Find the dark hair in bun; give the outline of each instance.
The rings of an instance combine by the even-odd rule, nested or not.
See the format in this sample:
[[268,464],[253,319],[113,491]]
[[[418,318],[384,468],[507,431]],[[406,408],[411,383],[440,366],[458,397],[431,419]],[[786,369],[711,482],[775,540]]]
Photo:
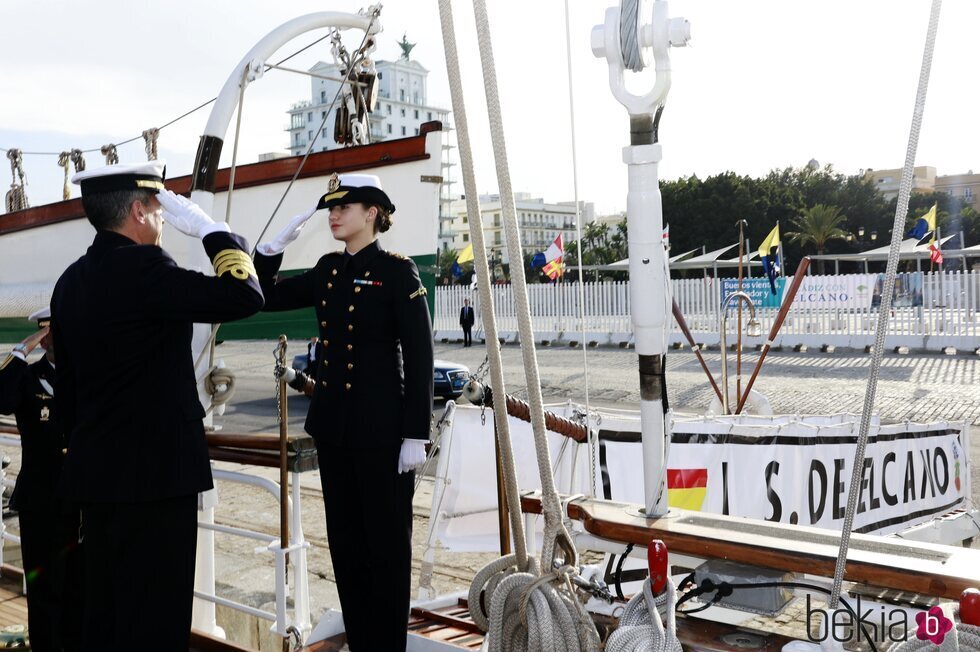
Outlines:
[[378,204],[368,204],[364,206],[366,209],[375,208],[377,212],[376,218],[374,222],[374,233],[385,233],[391,228],[393,221],[390,212]]

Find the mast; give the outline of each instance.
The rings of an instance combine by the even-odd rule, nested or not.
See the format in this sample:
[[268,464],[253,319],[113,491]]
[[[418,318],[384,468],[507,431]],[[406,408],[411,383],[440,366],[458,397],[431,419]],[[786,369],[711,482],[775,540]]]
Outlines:
[[[668,48],[685,46],[690,38],[690,24],[682,18],[669,18],[666,0],[655,1],[649,24],[639,15],[641,3],[624,0],[621,6],[606,9],[605,23],[592,29],[592,48],[594,55],[607,60],[610,87],[614,96],[628,111],[630,118],[630,144],[623,149],[623,160],[628,166],[627,216],[631,311],[635,344],[639,361],[645,512],[648,517],[664,515],[667,511],[665,418],[666,404],[665,368],[666,336],[671,310],[666,253],[662,244],[663,220],[657,168],[663,154],[656,132],[670,84],[670,67]],[[651,48],[656,70],[655,86],[644,96],[636,96],[626,90],[624,79],[625,68],[638,72],[650,63]],[[629,9],[636,12],[635,23],[631,15],[621,22],[620,16]]]

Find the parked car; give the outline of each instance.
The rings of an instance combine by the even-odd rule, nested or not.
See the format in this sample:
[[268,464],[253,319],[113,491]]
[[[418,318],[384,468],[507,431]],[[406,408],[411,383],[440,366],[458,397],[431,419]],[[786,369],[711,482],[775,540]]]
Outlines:
[[[433,376],[435,396],[445,399],[454,399],[461,396],[463,387],[469,378],[470,372],[467,366],[443,360],[435,360]],[[291,363],[293,368],[304,372],[309,364],[305,353],[295,355]]]
[[467,366],[437,359],[434,363],[434,395],[446,399],[455,399],[461,396],[463,388],[469,377],[470,372]]

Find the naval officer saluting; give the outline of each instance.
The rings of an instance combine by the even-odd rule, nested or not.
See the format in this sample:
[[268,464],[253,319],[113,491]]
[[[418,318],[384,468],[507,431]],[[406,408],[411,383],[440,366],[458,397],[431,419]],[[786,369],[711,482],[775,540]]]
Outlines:
[[[395,208],[376,176],[352,174],[337,178],[315,208],[293,219],[273,241],[257,247],[256,266],[266,299],[265,310],[286,310],[311,306],[316,310],[321,347],[316,368],[316,383],[305,427],[316,440],[330,549],[350,649],[355,652],[405,650],[411,581],[413,471],[424,461],[430,425],[433,390],[433,343],[429,311],[416,265],[406,257],[382,250],[376,237],[390,228]],[[332,236],[345,244],[344,250],[323,255],[312,270],[298,276],[276,279],[285,246],[295,240],[316,209],[328,209]]]
[[[70,498],[81,504],[86,583],[83,650],[188,650],[191,622],[197,527],[197,494],[213,486],[191,349],[193,323],[226,322],[246,317],[260,310],[263,300],[244,239],[228,232],[227,224],[216,223],[195,204],[164,189],[164,162],[154,161],[139,165],[118,165],[77,173],[72,181],[80,184],[85,214],[98,232],[86,253],[63,273],[55,288],[51,304],[57,357],[58,403],[70,443],[63,483]],[[186,235],[200,238],[215,269],[214,277],[181,268],[160,246],[164,220]]]
[[[32,314],[29,319],[37,323],[39,330],[22,341],[0,365],[0,414],[14,414],[21,438],[22,462],[10,504],[18,513],[23,564],[27,590],[28,622],[31,649],[37,652],[79,650],[82,581],[78,539],[79,519],[77,509],[72,510],[60,497],[58,489],[68,442],[55,405],[55,357],[50,330],[50,309],[46,307]],[[27,355],[39,344],[46,354],[34,363],[27,364]]]

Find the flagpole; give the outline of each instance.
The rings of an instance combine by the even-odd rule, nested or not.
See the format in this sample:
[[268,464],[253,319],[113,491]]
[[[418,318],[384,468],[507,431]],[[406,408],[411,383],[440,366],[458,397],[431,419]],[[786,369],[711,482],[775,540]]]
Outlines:
[[780,233],[779,241],[777,247],[777,254],[779,258],[779,273],[780,277],[785,277],[785,270],[787,263],[784,256],[781,237],[781,234],[779,231],[779,222],[777,219],[776,225],[777,233]]
[[[737,356],[736,385],[736,405],[741,402],[741,362],[742,340],[742,301],[737,301],[737,306],[738,318],[737,325],[738,331],[736,340]],[[745,243],[744,234],[744,230],[745,220],[739,220],[738,224],[739,230],[739,252],[738,275],[738,291],[742,293],[743,287],[743,270],[744,248]]]

